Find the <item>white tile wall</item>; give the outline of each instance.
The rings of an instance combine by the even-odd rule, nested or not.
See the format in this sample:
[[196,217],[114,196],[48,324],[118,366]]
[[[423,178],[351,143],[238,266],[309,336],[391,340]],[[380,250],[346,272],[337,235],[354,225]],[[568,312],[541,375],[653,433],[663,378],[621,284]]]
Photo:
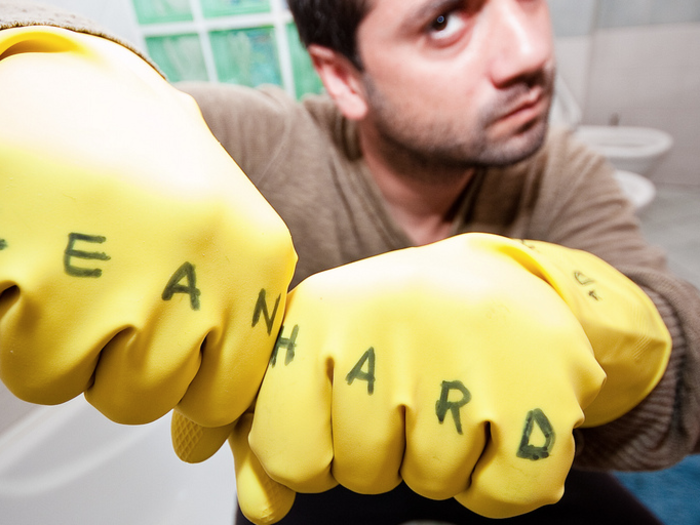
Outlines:
[[18,399],[11,394],[4,385],[0,381],[0,435],[29,413],[38,408],[38,406],[23,402]]
[[575,3],[570,0],[548,0],[555,34],[562,37],[567,37],[589,35],[594,29],[596,9],[595,10],[596,0],[577,0]]
[[598,19],[599,27],[616,27],[642,25],[650,23],[651,19],[652,0],[599,0],[599,15]]
[[587,99],[587,91],[593,40],[588,36],[577,36],[575,37],[556,38],[555,43],[555,49],[558,71],[581,108]]
[[687,280],[700,289],[700,234],[697,227],[700,222],[700,188],[693,189],[670,186],[660,185],[658,189],[657,198],[641,215],[641,223],[644,234],[650,242],[659,246],[667,251],[670,269],[678,276]]
[[652,127],[662,129],[672,134],[675,140],[675,146],[671,153],[657,168],[651,176],[654,181],[700,187],[700,56],[700,23],[689,23],[617,28],[597,31],[592,37],[589,77],[584,105],[584,124],[607,124],[614,113],[620,116],[620,124]]
[[650,14],[652,23],[678,23],[690,21],[696,21],[700,20],[700,1],[696,0],[653,0]]

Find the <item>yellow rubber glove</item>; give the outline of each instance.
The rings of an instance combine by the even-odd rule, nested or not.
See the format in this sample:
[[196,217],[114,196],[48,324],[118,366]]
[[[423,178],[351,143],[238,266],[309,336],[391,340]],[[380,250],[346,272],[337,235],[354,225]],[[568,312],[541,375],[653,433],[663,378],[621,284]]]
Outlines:
[[54,28],[33,27],[0,31],[0,191],[4,197],[0,213],[0,378],[16,396],[33,403],[58,404],[85,392],[86,398],[109,418],[122,423],[147,423],[175,408],[193,420],[209,428],[232,423],[251,405],[263,376],[279,327],[296,258],[286,226],[210,133],[194,101],[169,85],[151,66],[127,49],[105,39]]
[[[524,243],[486,234],[467,234],[424,247],[392,252],[310,277],[290,293],[284,324],[257,400],[252,428],[247,440],[245,424],[237,427],[230,441],[236,461],[251,471],[238,477],[239,502],[244,513],[255,523],[274,523],[285,515],[296,492],[322,492],[339,483],[356,492],[372,494],[392,490],[402,479],[416,492],[432,499],[456,498],[461,504],[482,515],[498,519],[525,513],[560,499],[574,456],[573,429],[584,422],[584,414],[598,423],[613,419],[639,402],[657,382],[666,365],[670,347],[669,336],[651,301],[629,280],[590,254],[541,243]],[[249,462],[248,442],[257,458]]]

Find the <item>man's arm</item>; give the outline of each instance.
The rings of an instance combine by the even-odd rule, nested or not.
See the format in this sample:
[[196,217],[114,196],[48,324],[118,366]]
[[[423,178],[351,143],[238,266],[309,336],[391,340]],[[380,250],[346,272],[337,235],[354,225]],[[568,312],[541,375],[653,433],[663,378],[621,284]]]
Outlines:
[[533,215],[532,224],[534,236],[559,244],[584,250],[595,254],[615,267],[641,287],[654,302],[672,337],[673,351],[664,377],[646,399],[626,415],[609,424],[579,431],[580,445],[576,463],[580,468],[643,470],[667,467],[693,452],[697,452],[700,431],[700,296],[692,285],[676,277],[668,270],[663,252],[646,241],[639,228],[639,220],[612,177],[612,169],[602,158],[562,134],[554,140],[545,162],[541,205]]

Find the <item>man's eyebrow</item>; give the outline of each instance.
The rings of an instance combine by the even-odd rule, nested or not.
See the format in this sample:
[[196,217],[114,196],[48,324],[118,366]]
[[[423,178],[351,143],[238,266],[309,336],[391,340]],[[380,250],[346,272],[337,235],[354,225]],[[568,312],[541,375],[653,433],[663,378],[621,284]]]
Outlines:
[[404,29],[411,29],[418,25],[422,25],[425,23],[425,19],[438,14],[452,10],[464,4],[466,0],[429,0],[416,7],[414,11],[408,14],[401,26]]

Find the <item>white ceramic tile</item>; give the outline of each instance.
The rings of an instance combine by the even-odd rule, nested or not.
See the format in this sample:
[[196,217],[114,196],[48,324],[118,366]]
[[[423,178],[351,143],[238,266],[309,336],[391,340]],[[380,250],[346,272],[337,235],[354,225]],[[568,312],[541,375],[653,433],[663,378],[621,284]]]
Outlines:
[[574,2],[570,0],[549,0],[549,4],[553,26],[556,35],[562,37],[582,36],[591,34],[594,27],[595,6],[596,0],[578,0]]
[[633,100],[630,93],[634,87],[628,79],[633,71],[620,69],[614,72],[607,71],[603,72],[592,71],[587,100],[585,105],[584,122],[592,124],[608,124],[614,113],[626,120]]
[[682,93],[684,94],[684,104],[686,104],[689,109],[693,109],[695,114],[700,114],[700,64],[696,67],[690,67],[684,70],[681,76]]
[[657,189],[657,198],[644,212],[641,216],[642,228],[647,239],[652,243],[662,247],[667,251],[670,269],[678,276],[685,279],[700,288],[700,188],[683,188],[664,185],[660,185]]
[[650,64],[660,63],[667,67],[686,67],[691,64],[700,62],[699,53],[695,52],[700,46],[700,23],[693,24],[681,24],[617,28],[602,30],[597,33],[594,38],[594,56],[600,67],[613,69],[621,63],[631,66],[646,67]]
[[642,66],[646,64],[644,57],[640,52],[640,44],[645,41],[647,31],[647,27],[632,27],[634,28],[611,29],[597,32],[594,38],[592,56],[596,66],[602,69],[616,70],[622,63],[627,67]]
[[651,22],[655,24],[676,23],[694,21],[700,21],[700,2],[697,0],[652,0],[651,12]]
[[679,49],[683,52],[686,57],[686,64],[690,67],[700,68],[700,52],[697,51],[700,49],[700,23],[687,24],[674,26],[677,30],[677,36],[678,40],[677,45]]
[[660,163],[656,169],[649,175],[650,179],[656,183],[680,185],[695,188],[700,188],[700,168],[698,164],[698,156],[696,152],[689,153],[675,148],[672,153]]
[[679,150],[685,150],[693,153],[698,156],[698,169],[700,169],[700,118],[698,118],[698,112],[683,111],[682,107],[670,113],[673,123],[673,128],[670,132],[674,137],[674,147]]
[[637,68],[629,73],[628,84],[630,88],[630,105],[642,108],[648,107],[656,109],[671,110],[684,106],[683,68],[659,65],[657,61],[646,68]]
[[651,8],[652,0],[601,0],[599,3],[599,27],[605,28],[641,25],[648,25],[651,19]]
[[579,105],[583,111],[586,99],[586,95],[590,73],[590,59],[592,43],[592,37],[568,37],[555,39],[555,49],[557,60],[557,65],[558,71]]
[[38,408],[38,406],[21,401],[8,391],[6,387],[0,381],[0,435],[18,421],[30,413]]
[[674,65],[685,66],[693,63],[700,43],[700,23],[692,24],[673,24],[652,26],[646,27],[645,37],[640,43],[640,50],[652,61],[664,60],[668,66]]

